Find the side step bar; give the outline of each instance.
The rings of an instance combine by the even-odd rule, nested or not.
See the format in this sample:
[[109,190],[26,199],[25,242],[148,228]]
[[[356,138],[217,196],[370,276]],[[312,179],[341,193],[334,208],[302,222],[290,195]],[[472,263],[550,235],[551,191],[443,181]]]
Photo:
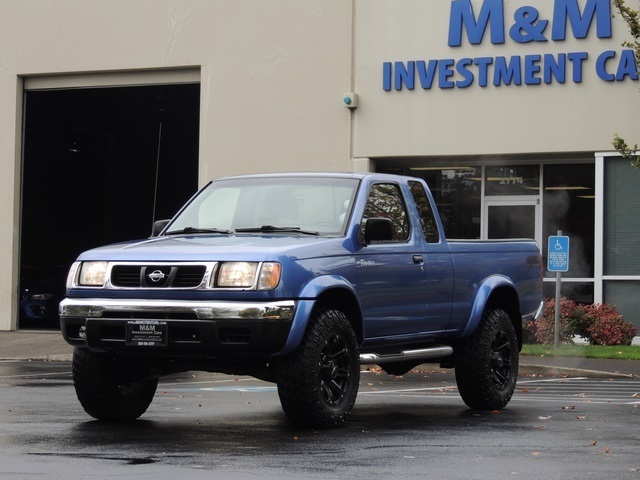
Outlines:
[[435,346],[427,348],[413,350],[409,350],[391,354],[364,353],[360,355],[360,362],[362,365],[375,364],[385,364],[397,362],[445,357],[452,355],[454,350],[449,346]]

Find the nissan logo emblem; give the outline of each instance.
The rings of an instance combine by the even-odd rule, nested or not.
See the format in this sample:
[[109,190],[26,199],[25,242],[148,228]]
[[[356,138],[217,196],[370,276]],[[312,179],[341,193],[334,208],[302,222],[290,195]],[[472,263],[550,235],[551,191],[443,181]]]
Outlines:
[[147,278],[152,281],[152,282],[157,283],[165,279],[166,275],[161,271],[160,270],[156,270],[151,273],[147,275]]

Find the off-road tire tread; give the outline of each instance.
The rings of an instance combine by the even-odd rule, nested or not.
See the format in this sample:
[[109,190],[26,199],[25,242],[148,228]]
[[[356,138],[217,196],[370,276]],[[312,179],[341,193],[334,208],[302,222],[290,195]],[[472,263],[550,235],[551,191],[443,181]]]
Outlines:
[[[455,346],[455,376],[459,392],[466,405],[473,409],[486,410],[500,410],[508,404],[514,392],[518,373],[518,342],[511,318],[503,309],[489,309],[484,312],[481,320],[474,334],[459,341]],[[491,345],[496,334],[501,328],[507,336],[511,347],[511,368],[509,377],[504,388],[497,388],[492,380],[490,364]]]
[[117,375],[114,359],[110,356],[81,350],[76,348],[74,351],[72,368],[73,380],[77,396],[85,411],[94,418],[105,421],[129,421],[137,419],[145,412],[152,401],[157,387],[158,379],[149,379],[136,382],[136,391],[123,394],[118,388]]
[[[343,312],[333,309],[321,309],[313,315],[297,351],[279,360],[277,370],[277,378],[278,392],[282,407],[289,420],[298,426],[311,427],[336,427],[345,423],[355,403],[359,385],[360,372],[358,343],[350,323]],[[318,357],[325,339],[335,333],[342,335],[348,346],[350,364],[349,369],[349,380],[346,394],[338,406],[334,407],[324,402],[318,388]]]

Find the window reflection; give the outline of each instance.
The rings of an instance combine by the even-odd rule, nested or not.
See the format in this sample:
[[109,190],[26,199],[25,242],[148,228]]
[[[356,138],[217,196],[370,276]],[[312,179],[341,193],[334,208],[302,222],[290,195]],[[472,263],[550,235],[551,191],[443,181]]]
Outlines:
[[422,184],[418,182],[409,182],[409,184],[413,199],[416,205],[420,219],[423,233],[425,239],[429,243],[438,243],[440,240],[435,218],[426,192]]
[[491,196],[516,195],[538,195],[540,187],[540,170],[538,165],[525,165],[521,166],[487,166],[485,170],[485,196]]
[[392,184],[375,184],[371,188],[361,223],[361,236],[364,237],[364,230],[367,219],[372,218],[385,218],[391,220],[393,225],[393,236],[391,241],[396,242],[402,242],[408,240],[410,231],[408,217],[404,203],[398,185]]
[[428,185],[440,215],[446,237],[452,239],[479,239],[481,231],[481,191],[482,171],[480,167],[425,167],[407,168],[389,164],[376,164],[376,171],[382,173],[403,174],[424,179]]
[[446,237],[454,239],[480,239],[481,197],[481,168],[477,167],[445,168],[435,170],[411,171],[411,175],[422,178],[427,182],[436,203],[444,228]]
[[[573,164],[557,165],[544,165],[543,222],[543,239],[556,234],[558,230],[562,230],[563,234],[570,237],[570,248],[569,271],[562,277],[589,278],[594,277],[594,237],[595,193],[595,168],[593,164]],[[548,278],[556,275],[552,272],[546,272]]]

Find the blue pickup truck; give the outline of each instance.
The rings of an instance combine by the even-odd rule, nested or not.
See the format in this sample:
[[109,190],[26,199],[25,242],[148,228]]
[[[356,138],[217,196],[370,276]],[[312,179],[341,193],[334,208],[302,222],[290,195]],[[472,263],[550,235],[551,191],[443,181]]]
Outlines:
[[93,249],[81,254],[68,273],[66,298],[60,304],[61,330],[66,341],[74,347],[73,377],[78,399],[88,414],[100,420],[134,420],[147,411],[162,375],[195,370],[252,376],[276,383],[283,410],[294,424],[316,427],[338,426],[345,422],[355,403],[362,365],[375,364],[391,375],[402,375],[418,365],[433,362],[453,368],[462,400],[473,409],[501,409],[508,404],[515,388],[524,321],[537,319],[542,310],[542,266],[539,247],[533,240],[447,241],[431,193],[423,180],[384,174],[297,173],[238,176],[218,179],[203,187],[172,219],[156,222],[151,238]]

